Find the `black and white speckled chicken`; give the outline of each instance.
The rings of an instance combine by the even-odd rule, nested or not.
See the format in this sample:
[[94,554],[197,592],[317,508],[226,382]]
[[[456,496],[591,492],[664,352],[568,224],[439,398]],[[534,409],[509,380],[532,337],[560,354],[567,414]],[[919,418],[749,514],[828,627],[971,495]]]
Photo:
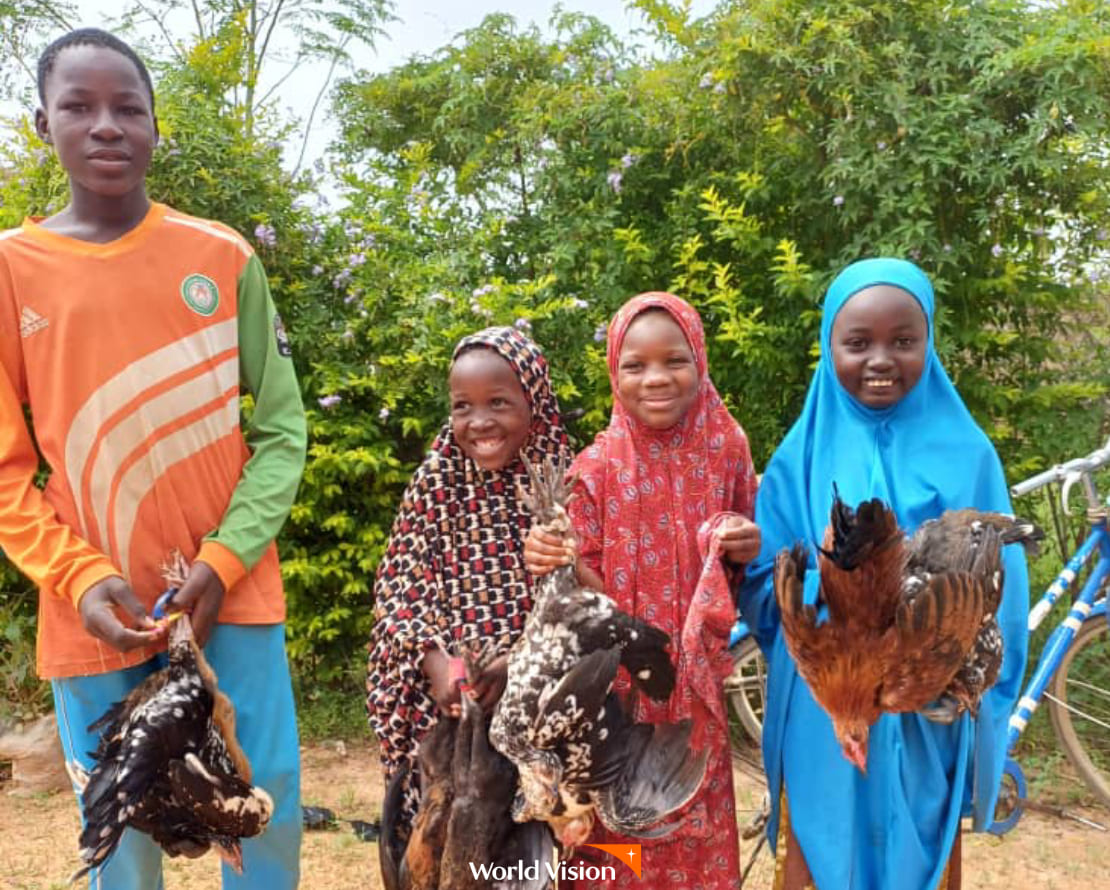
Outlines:
[[[909,542],[902,590],[904,599],[910,599],[926,588],[934,576],[951,571],[970,571],[983,547],[997,547],[1020,542],[1030,553],[1035,553],[1037,544],[1045,536],[1042,530],[1032,522],[1007,514],[964,509],[945,512],[939,518],[927,521],[916,530]],[[985,614],[971,650],[938,702],[921,712],[934,722],[951,723],[964,709],[977,716],[981,697],[997,680],[1003,658],[1003,642],[996,618],[1004,583],[1004,575],[1000,563],[997,583],[986,587]],[[989,529],[997,532],[997,540]]]
[[[517,821],[544,820],[551,825],[565,851],[584,841],[596,816],[612,831],[626,836],[657,837],[674,828],[652,828],[694,796],[705,773],[706,753],[689,751],[690,724],[655,726],[630,722],[612,690],[619,664],[627,668],[635,688],[658,700],[666,700],[674,689],[675,671],[667,651],[669,635],[619,610],[609,596],[581,587],[572,565],[545,574],[536,584],[534,605],[521,636],[510,651],[506,689],[496,709],[490,731],[490,742],[518,767],[520,786],[512,813]],[[564,536],[570,533],[570,521],[564,507],[569,495],[562,468],[547,462],[541,470],[528,466],[532,491],[524,497],[535,519],[549,533]]]
[[85,865],[72,877],[74,881],[106,861],[115,850],[126,826],[149,834],[170,856],[198,857],[212,848],[238,872],[242,869],[240,838],[256,836],[267,827],[274,803],[263,789],[250,785],[251,768],[236,739],[234,712],[229,699],[217,688],[215,675],[193,638],[188,616],[173,617],[166,667],[152,675],[90,726],[90,730],[103,729],[91,772],[75,777],[84,785],[81,796],[85,825],[80,836],[80,855]]

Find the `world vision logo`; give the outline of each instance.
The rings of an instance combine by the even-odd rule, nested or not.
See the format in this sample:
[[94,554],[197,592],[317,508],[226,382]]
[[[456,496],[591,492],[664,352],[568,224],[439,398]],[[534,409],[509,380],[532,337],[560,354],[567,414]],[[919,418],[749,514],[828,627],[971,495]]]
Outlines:
[[[518,883],[539,881],[545,876],[562,886],[567,882],[604,882],[617,880],[617,868],[612,865],[591,865],[580,860],[573,863],[546,861],[536,861],[527,863],[520,859],[514,864],[468,863],[474,881]],[[624,862],[641,879],[641,846],[637,844],[585,844],[608,853]]]
[[641,877],[641,845],[637,844],[583,844],[609,853],[627,864],[635,873],[637,877]]
[[186,277],[181,284],[181,295],[188,306],[199,315],[210,316],[217,310],[219,298],[218,289],[214,281],[206,276],[198,273],[194,273]]

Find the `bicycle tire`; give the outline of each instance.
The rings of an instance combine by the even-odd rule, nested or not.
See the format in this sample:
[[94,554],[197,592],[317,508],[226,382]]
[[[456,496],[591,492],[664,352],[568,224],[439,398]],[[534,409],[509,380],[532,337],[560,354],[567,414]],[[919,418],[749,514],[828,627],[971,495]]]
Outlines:
[[1063,750],[1086,784],[1106,807],[1110,809],[1110,733],[1104,726],[1110,722],[1110,627],[1105,616],[1099,615],[1084,622],[1053,676],[1049,689],[1048,706],[1052,726]]
[[725,680],[724,689],[733,710],[745,734],[756,746],[760,745],[762,737],[762,723],[766,693],[766,663],[754,637],[745,637],[729,651],[733,660],[732,674]]

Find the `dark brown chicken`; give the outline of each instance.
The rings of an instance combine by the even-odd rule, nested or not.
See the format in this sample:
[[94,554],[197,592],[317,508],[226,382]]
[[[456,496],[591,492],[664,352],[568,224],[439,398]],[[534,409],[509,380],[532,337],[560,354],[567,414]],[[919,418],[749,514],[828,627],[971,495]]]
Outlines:
[[802,545],[780,552],[776,560],[774,585],[787,646],[817,702],[828,712],[846,758],[866,772],[868,729],[882,713],[923,711],[933,719],[951,720],[964,708],[976,713],[980,697],[996,679],[1001,656],[1001,639],[994,616],[1002,594],[1001,545],[1037,539],[1039,529],[1013,517],[967,510],[952,512],[922,526],[911,540],[903,534],[892,511],[878,499],[863,502],[853,511],[836,495],[818,565],[820,583],[817,603],[806,604],[803,587],[808,554]]
[[[1019,543],[1032,555],[1036,553],[1038,543],[1045,535],[1034,523],[1009,515],[968,510],[947,511],[937,519],[927,521],[918,528],[911,539],[903,587],[903,596],[910,599],[927,584],[929,578],[950,568],[973,564],[978,551],[993,540],[987,529],[997,530],[1000,545]],[[997,680],[1003,657],[1002,637],[996,618],[1004,582],[1001,566],[998,585],[987,585],[986,613],[971,650],[938,702],[921,712],[935,722],[951,723],[965,709],[977,718],[981,697]]]
[[463,695],[461,719],[443,717],[421,742],[418,763],[422,800],[406,844],[400,841],[395,830],[401,795],[402,771],[392,779],[383,806],[380,857],[385,890],[475,890],[492,886],[491,880],[475,873],[471,867],[540,863],[537,879],[511,879],[502,883],[506,890],[543,890],[552,884],[542,864],[551,861],[554,848],[551,832],[543,822],[533,822],[517,825],[510,814],[518,774],[510,761],[491,748],[488,739],[488,722],[475,702]]

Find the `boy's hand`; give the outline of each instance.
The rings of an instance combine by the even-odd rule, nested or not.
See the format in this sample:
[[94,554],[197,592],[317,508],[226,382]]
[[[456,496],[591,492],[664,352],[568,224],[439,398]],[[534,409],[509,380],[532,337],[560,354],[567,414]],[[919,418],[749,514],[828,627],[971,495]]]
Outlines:
[[461,717],[461,703],[459,685],[450,677],[449,662],[447,656],[437,648],[430,648],[426,653],[421,663],[421,667],[431,686],[430,694],[442,713],[451,717]]
[[524,558],[525,566],[531,574],[538,576],[546,575],[558,567],[574,564],[576,559],[576,543],[572,537],[564,538],[541,531],[537,526],[533,525],[529,530],[524,543]]
[[[149,616],[144,607],[125,580],[118,576],[113,576],[96,583],[84,593],[79,602],[79,611],[86,631],[116,649],[124,652],[142,646],[156,645],[168,634],[168,625],[157,625]],[[118,618],[116,612],[117,608],[131,616],[137,629],[127,628]]]
[[494,659],[486,668],[469,691],[470,696],[479,703],[485,713],[490,714],[504,691],[507,681],[508,654],[504,654]]
[[193,563],[186,580],[170,603],[170,610],[189,612],[194,637],[198,646],[203,648],[215,625],[225,592],[223,584],[214,570],[204,562],[198,561]]
[[751,519],[738,515],[726,517],[717,531],[724,558],[734,565],[746,564],[755,558],[759,553],[761,545],[761,533],[759,528]]

